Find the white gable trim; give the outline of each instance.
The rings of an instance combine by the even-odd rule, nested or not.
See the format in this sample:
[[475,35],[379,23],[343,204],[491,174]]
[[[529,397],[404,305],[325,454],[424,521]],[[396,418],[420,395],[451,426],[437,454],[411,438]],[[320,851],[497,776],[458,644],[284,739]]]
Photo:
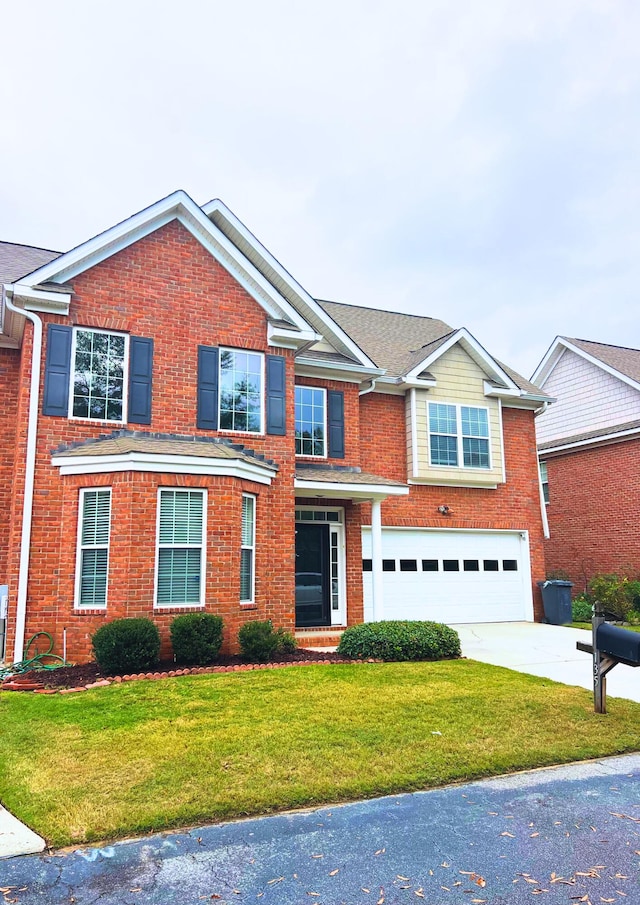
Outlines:
[[543,387],[566,350],[570,351],[636,390],[640,391],[640,383],[575,345],[568,340],[558,336],[554,341],[532,376],[532,381]]
[[265,264],[276,272],[280,279],[284,281],[304,305],[308,307],[321,322],[327,326],[327,333],[331,333],[338,337],[342,343],[358,361],[366,367],[375,368],[375,364],[352,339],[327,313],[316,301],[295,279],[260,242],[220,199],[215,199],[201,206],[203,213],[209,218],[218,215],[228,222],[254,250],[258,254]]
[[273,319],[287,318],[307,336],[317,335],[302,316],[288,301],[277,292],[258,270],[224,235],[183,190],[179,190],[54,260],[30,274],[28,282],[23,277],[21,287],[34,286],[44,282],[65,282],[150,234],[176,218],[243,287]]
[[[463,327],[454,332],[433,352],[424,359],[406,375],[406,382],[419,380],[420,373],[428,368],[455,345],[460,343],[481,368],[489,373],[489,375],[505,384],[505,390],[519,396],[521,392],[519,387],[515,383],[471,334]],[[499,389],[494,387],[491,391],[500,393]]]

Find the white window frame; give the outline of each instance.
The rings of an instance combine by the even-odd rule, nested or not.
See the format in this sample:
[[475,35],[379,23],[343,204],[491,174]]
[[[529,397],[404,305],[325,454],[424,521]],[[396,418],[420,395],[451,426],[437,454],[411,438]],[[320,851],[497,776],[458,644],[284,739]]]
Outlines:
[[549,505],[550,500],[549,489],[547,461],[539,461],[540,480],[543,500],[545,505]]
[[[108,601],[111,529],[112,507],[112,487],[97,487],[81,488],[78,501],[78,512],[75,579],[74,600],[74,609],[82,611],[91,610],[107,610]],[[82,544],[85,498],[87,493],[109,492],[109,523],[108,540],[106,545],[107,556],[105,596],[104,605],[88,605],[80,603],[83,554],[85,550],[91,550],[104,549],[104,545]]]
[[[72,332],[71,365],[70,369],[68,415],[69,420],[109,424],[126,424],[128,412],[129,354],[129,335],[120,331],[100,329],[91,327],[75,326]],[[79,416],[73,414],[74,398],[74,387],[76,358],[77,336],[79,332],[120,336],[124,337],[123,382],[122,419],[103,419]]]
[[[296,458],[304,458],[327,459],[328,444],[327,403],[327,392],[326,388],[300,384],[296,384],[294,390],[294,401],[295,399],[295,390],[301,389],[305,389],[322,392],[323,398],[323,444],[324,450],[321,455],[310,453],[296,453]],[[294,407],[294,434],[295,436],[295,424],[297,420]],[[294,445],[296,439],[294,436]]]
[[[206,488],[177,486],[158,487],[157,495],[155,572],[154,577],[154,609],[161,610],[188,608],[203,608],[205,604],[206,574],[207,563],[206,554],[207,527],[208,493]],[[199,601],[160,603],[158,597],[159,564],[161,547],[160,538],[161,498],[163,492],[199,492],[202,496],[203,517],[202,522],[202,535],[200,544],[163,544],[161,549],[173,549],[177,547],[201,550],[200,586]]]
[[[247,493],[242,493],[240,552],[241,550],[240,562],[240,578],[239,601],[241,605],[251,605],[255,604],[256,571],[256,534],[257,512],[257,499],[256,495]],[[251,587],[251,594],[250,599],[242,599],[241,577],[242,565],[242,550],[250,550],[252,554]],[[252,536],[250,544],[243,544],[242,519],[242,514],[245,498],[253,501],[252,522]]]
[[[492,432],[491,413],[489,407],[476,405],[465,402],[459,403],[443,400],[427,400],[427,428],[429,464],[432,468],[453,469],[478,472],[483,474],[491,471],[493,467],[492,454]],[[456,411],[456,449],[458,461],[456,465],[447,465],[433,462],[431,451],[430,405],[444,405],[454,407]],[[487,415],[488,437],[484,438],[474,438],[463,435],[461,410],[463,407],[485,411]],[[489,462],[488,467],[480,466],[468,466],[464,464],[464,452],[463,441],[465,439],[487,439]],[[434,436],[445,436],[447,435],[435,433]]]
[[[248,349],[227,347],[219,347],[218,364],[218,395],[217,406],[219,430],[224,433],[235,434],[241,434],[253,436],[265,436],[266,386],[265,359],[264,353],[252,349]],[[222,382],[221,378],[222,372],[222,356],[224,352],[229,352],[235,354],[242,354],[253,355],[259,357],[261,362],[260,373],[261,384],[260,415],[260,431],[238,430],[221,427],[221,414]]]

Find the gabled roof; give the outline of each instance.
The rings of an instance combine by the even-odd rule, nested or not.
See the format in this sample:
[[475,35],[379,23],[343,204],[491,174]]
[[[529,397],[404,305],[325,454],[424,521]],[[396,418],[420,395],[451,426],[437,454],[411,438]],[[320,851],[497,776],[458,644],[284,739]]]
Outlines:
[[582,339],[557,336],[533,374],[532,379],[543,386],[565,349],[570,350],[628,384],[640,390],[640,350],[631,348],[590,341]]
[[0,283],[7,282],[13,282],[58,257],[62,253],[30,246],[7,242],[0,242]]
[[320,304],[327,313],[342,326],[378,367],[386,369],[388,377],[400,378],[410,374],[422,365],[426,368],[451,344],[461,340],[473,345],[495,376],[497,386],[508,387],[512,384],[522,393],[542,399],[543,395],[538,387],[517,373],[490,356],[466,330],[456,330],[440,319],[349,305],[319,299]]

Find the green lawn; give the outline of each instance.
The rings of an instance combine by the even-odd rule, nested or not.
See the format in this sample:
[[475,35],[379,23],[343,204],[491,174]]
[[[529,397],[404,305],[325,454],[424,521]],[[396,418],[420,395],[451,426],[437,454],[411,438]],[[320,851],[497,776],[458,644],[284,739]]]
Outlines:
[[75,695],[53,696],[0,693],[0,801],[53,845],[104,839],[149,830],[440,785],[452,781],[639,749],[640,705],[610,698],[607,716],[595,716],[590,692],[471,661],[459,662],[309,666],[268,671],[207,675],[115,685]]
[[[580,622],[574,622],[570,623],[568,627],[570,627],[592,631],[592,626],[591,622],[584,623]],[[640,625],[625,624],[624,626],[620,626],[631,631],[640,632]]]

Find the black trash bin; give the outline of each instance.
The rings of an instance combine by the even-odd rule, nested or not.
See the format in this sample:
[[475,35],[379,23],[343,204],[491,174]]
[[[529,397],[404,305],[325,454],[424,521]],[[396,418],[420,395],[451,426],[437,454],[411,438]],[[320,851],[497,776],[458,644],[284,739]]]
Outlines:
[[544,621],[554,625],[561,625],[572,622],[572,609],[571,590],[573,586],[573,582],[562,580],[549,580],[544,582],[538,582],[542,595],[544,610]]

